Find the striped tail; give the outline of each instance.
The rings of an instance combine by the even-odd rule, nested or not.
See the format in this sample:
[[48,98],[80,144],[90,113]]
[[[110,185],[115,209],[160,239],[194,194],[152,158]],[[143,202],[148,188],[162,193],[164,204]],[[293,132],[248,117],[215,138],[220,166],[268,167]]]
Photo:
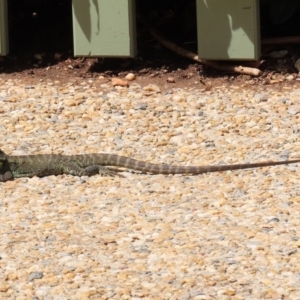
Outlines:
[[295,163],[299,163],[300,159],[295,160],[279,161],[271,161],[255,163],[238,164],[228,165],[194,166],[176,166],[165,164],[155,164],[142,161],[122,156],[111,154],[102,153],[98,154],[94,154],[78,155],[82,159],[81,163],[85,165],[93,165],[112,166],[116,166],[143,172],[143,173],[162,174],[199,174],[213,172],[218,172],[223,171],[244,169],[257,168],[269,166],[282,165]]

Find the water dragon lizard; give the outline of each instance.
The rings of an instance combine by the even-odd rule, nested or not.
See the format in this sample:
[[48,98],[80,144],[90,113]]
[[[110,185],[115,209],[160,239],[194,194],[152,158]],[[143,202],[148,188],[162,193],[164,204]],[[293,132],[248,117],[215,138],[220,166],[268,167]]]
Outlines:
[[153,174],[189,174],[193,175],[211,172],[245,169],[288,164],[295,163],[299,163],[300,159],[281,161],[272,161],[253,163],[225,165],[195,166],[176,166],[165,164],[156,164],[145,162],[130,158],[113,154],[101,153],[74,155],[44,154],[15,156],[11,155],[6,155],[0,148],[0,182],[4,182],[15,178],[36,176],[41,177],[53,175],[68,174],[76,176],[91,176],[97,174],[104,176],[115,176],[117,173],[108,166],[120,167]]

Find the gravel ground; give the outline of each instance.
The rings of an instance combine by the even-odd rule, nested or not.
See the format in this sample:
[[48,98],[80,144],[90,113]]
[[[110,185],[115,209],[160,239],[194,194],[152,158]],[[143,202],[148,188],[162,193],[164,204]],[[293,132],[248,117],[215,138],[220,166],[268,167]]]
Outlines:
[[[300,277],[300,237],[298,233],[300,220],[300,177],[297,164],[266,168],[207,174],[196,176],[182,176],[144,175],[128,171],[123,173],[124,178],[53,176],[42,178],[23,178],[0,184],[1,214],[0,237],[0,299],[61,299],[299,299]],[[226,164],[288,159],[300,157],[299,115],[300,111],[300,89],[275,92],[262,89],[257,91],[222,87],[208,92],[193,89],[172,89],[161,93],[157,86],[142,87],[134,83],[128,88],[115,88],[96,79],[64,83],[46,80],[30,87],[19,80],[0,80],[0,148],[9,154],[61,153],[70,154],[105,152],[128,156],[150,162],[189,165]]]

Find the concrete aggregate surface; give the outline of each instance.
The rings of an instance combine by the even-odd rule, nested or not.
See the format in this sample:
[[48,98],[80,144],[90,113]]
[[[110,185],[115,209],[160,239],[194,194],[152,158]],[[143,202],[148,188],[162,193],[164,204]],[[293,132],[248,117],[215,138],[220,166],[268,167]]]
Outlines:
[[[74,177],[69,175],[22,178],[0,184],[0,299],[32,299],[56,300],[69,299],[248,299],[300,299],[300,183],[299,163],[256,169],[211,173],[196,176],[139,174],[125,169],[122,177]],[[293,159],[300,158],[300,90],[287,89],[282,91],[241,89],[222,87],[209,91],[175,88],[162,92],[157,85],[141,86],[132,82],[129,87],[113,87],[96,79],[84,80],[79,84],[72,81],[65,83],[44,80],[34,85],[26,85],[20,80],[0,80],[0,148],[9,155],[20,155],[49,153],[72,154],[105,152],[128,156],[145,161],[178,165],[212,165]]]

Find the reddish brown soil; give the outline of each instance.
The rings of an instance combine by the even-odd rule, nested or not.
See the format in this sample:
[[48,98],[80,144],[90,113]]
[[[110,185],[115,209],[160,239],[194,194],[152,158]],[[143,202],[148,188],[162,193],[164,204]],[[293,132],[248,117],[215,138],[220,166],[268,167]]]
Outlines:
[[[193,62],[170,51],[159,44],[149,33],[143,24],[137,23],[138,39],[138,54],[136,58],[128,59],[98,58],[74,58],[73,53],[71,0],[57,0],[48,2],[27,0],[22,2],[9,0],[10,52],[6,57],[0,57],[0,77],[21,79],[30,84],[43,80],[58,80],[63,83],[73,78],[80,79],[104,77],[101,82],[110,82],[112,77],[123,77],[130,72],[136,75],[136,82],[144,86],[150,83],[159,85],[163,91],[174,87],[185,88],[212,89],[222,86],[249,87],[253,89],[263,86],[270,86],[276,89],[299,87],[298,74],[293,65],[300,55],[299,46],[283,46],[264,48],[262,53],[267,54],[275,50],[288,50],[288,54],[284,57],[279,59],[271,59],[267,55],[262,57],[266,61],[258,67],[264,72],[260,77],[254,77],[220,72]],[[163,25],[158,28],[168,38],[180,46],[196,52],[195,31],[179,32],[183,21],[178,27],[174,26],[168,29],[168,25]],[[160,12],[157,5],[157,11],[151,12],[140,10],[139,14],[155,15],[162,21],[166,8],[162,7]],[[191,23],[194,30],[195,24]]]
[[[137,77],[134,81],[144,86],[150,83],[158,85],[163,91],[172,88],[183,88],[212,89],[223,86],[248,87],[255,89],[262,86],[272,87],[275,89],[283,89],[300,87],[300,81],[296,80],[298,78],[291,60],[285,60],[285,64],[277,61],[268,61],[260,68],[265,70],[261,77],[253,77],[246,75],[241,75],[219,72],[177,56],[175,54],[165,58],[163,57],[155,59],[151,58],[146,60],[140,58],[130,59],[104,59],[104,60],[92,58],[74,58],[70,55],[63,53],[61,59],[54,59],[55,53],[42,54],[43,59],[39,61],[35,56],[38,57],[37,52],[17,55],[10,55],[0,58],[0,76],[8,79],[10,78],[21,79],[29,84],[33,84],[42,80],[57,80],[63,83],[68,81],[72,78],[83,79],[104,77],[101,82],[110,82],[112,77],[124,78],[130,72],[134,73]],[[286,80],[289,75],[293,76],[294,80]],[[280,64],[280,69],[275,70]]]

